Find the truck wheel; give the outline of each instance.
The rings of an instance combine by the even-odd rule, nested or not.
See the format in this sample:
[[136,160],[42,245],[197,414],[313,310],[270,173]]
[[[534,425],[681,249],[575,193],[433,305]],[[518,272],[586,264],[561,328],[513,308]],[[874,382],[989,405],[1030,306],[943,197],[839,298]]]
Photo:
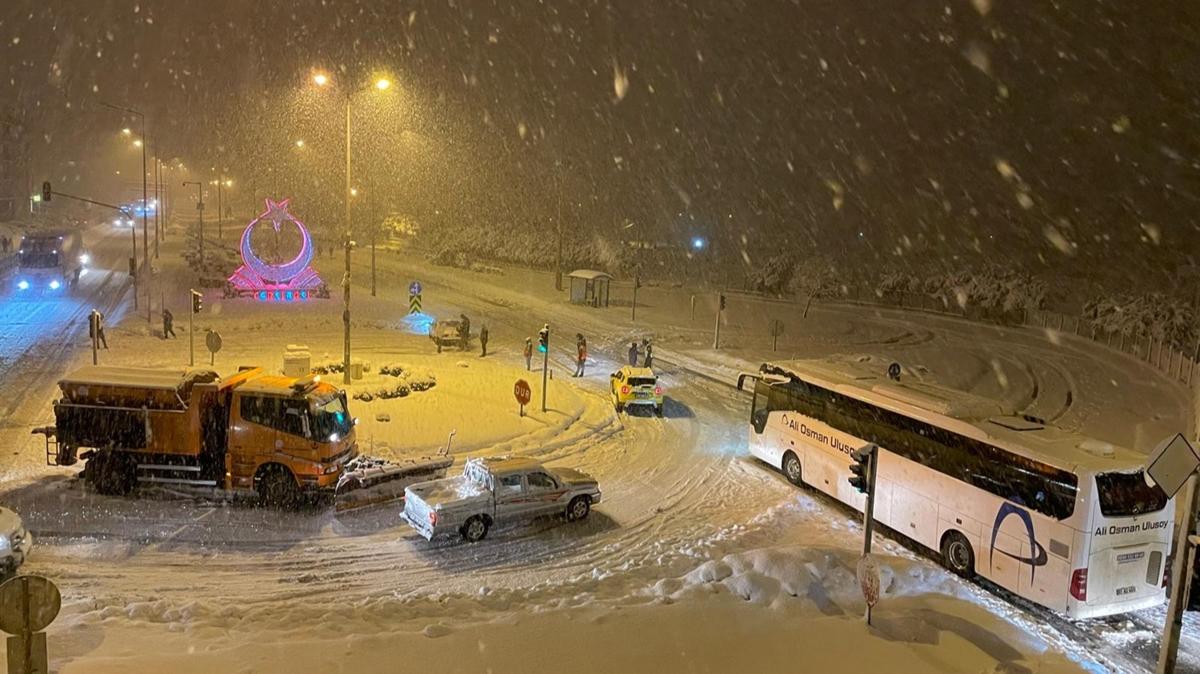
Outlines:
[[485,538],[488,531],[488,524],[485,519],[479,516],[473,516],[466,521],[463,526],[461,532],[465,541],[473,543],[477,542]]
[[571,500],[568,505],[566,512],[566,517],[568,521],[576,521],[584,519],[590,514],[590,498],[586,496],[578,496]]
[[974,555],[969,541],[960,533],[956,531],[948,531],[943,538],[941,548],[942,563],[955,574],[965,578],[971,578],[974,574]]
[[93,458],[89,460],[92,480],[97,492],[106,495],[114,495],[121,496],[129,494],[133,489],[136,479],[136,463],[130,458],[120,454],[104,451],[96,454]]
[[286,469],[276,468],[267,471],[260,477],[257,490],[262,504],[271,507],[289,507],[295,505],[298,500],[298,492],[295,480]]

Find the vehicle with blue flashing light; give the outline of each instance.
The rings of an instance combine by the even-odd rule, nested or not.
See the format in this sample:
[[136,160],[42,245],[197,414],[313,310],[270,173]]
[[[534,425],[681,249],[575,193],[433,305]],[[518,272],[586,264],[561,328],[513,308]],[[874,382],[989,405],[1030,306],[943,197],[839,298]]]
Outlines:
[[17,265],[14,283],[19,292],[63,292],[75,286],[87,271],[91,262],[90,256],[84,246],[81,233],[74,230],[53,230],[27,233],[22,238],[18,248]]
[[919,380],[902,380],[903,368],[894,365],[885,377],[856,361],[808,360],[763,364],[758,372],[741,374],[738,387],[753,379],[749,453],[777,469],[795,486],[807,485],[861,511],[867,498],[850,483],[851,453],[869,444],[878,446],[874,520],[935,553],[950,570],[962,576],[983,578],[1017,595],[1075,619],[1131,612],[1163,603],[1175,516],[1172,500],[1143,474],[1144,456],[1008,408],[1004,403]]

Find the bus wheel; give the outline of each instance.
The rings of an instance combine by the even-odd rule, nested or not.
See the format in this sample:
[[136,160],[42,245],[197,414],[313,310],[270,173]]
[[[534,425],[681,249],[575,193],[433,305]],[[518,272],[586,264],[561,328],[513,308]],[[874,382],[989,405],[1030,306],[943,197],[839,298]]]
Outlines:
[[941,548],[941,554],[944,565],[954,573],[965,578],[971,578],[974,574],[974,553],[968,540],[960,533],[956,531],[949,531],[943,538]]
[[796,486],[802,486],[802,466],[797,456],[793,452],[789,451],[785,455],[782,464],[782,471],[789,482]]

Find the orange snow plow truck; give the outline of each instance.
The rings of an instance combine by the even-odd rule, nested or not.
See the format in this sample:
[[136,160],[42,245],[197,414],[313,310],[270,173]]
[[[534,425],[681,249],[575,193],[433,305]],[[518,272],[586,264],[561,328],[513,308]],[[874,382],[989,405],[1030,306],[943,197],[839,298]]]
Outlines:
[[34,430],[47,436],[47,460],[50,465],[69,466],[86,459],[83,476],[99,493],[127,495],[140,485],[151,484],[213,489],[231,494],[250,492],[271,506],[301,503],[306,495],[335,495],[340,510],[402,497],[405,485],[443,476],[453,460],[443,456],[400,463],[358,456],[354,420],[349,414],[345,392],[315,376],[293,378],[267,374],[260,368],[244,368],[226,379],[209,370],[87,366],[59,381],[62,397],[54,403],[55,425]]

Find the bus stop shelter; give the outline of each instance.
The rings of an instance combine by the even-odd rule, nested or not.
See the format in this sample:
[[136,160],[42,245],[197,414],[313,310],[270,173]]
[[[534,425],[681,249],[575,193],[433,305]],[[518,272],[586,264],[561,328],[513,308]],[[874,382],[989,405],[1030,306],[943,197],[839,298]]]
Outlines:
[[582,304],[597,307],[609,307],[609,301],[610,283],[613,277],[606,273],[594,270],[581,269],[571,272],[568,276],[570,280],[570,302],[574,304]]

